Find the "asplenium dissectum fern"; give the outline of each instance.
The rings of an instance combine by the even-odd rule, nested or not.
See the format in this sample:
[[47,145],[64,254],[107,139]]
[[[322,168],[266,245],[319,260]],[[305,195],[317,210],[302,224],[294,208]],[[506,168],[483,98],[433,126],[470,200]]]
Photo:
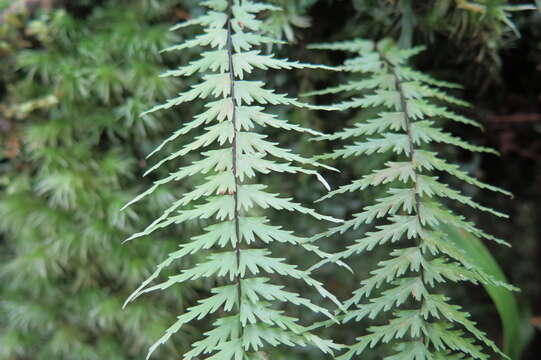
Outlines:
[[[206,278],[217,283],[208,297],[189,307],[150,349],[147,358],[187,323],[205,318],[214,325],[183,357],[188,360],[202,356],[212,359],[249,359],[255,354],[277,345],[297,346],[314,345],[327,354],[338,347],[331,341],[322,339],[312,333],[296,319],[279,310],[279,303],[291,303],[332,318],[327,310],[271,281],[265,273],[276,279],[284,277],[297,279],[339,304],[308,272],[286,262],[284,258],[273,257],[268,244],[278,243],[300,246],[321,256],[325,255],[306,239],[271,223],[262,213],[269,208],[305,214],[321,220],[335,221],[287,198],[267,191],[265,185],[254,183],[257,174],[281,173],[314,175],[326,185],[315,171],[304,168],[305,164],[320,165],[280,147],[255,130],[267,127],[316,135],[322,134],[287,122],[265,112],[264,105],[280,105],[316,108],[265,88],[264,82],[244,79],[255,69],[284,69],[318,67],[276,58],[256,49],[277,42],[260,31],[264,24],[256,15],[261,12],[277,10],[274,6],[242,0],[212,0],[201,3],[209,9],[204,15],[180,24],[173,29],[191,26],[203,27],[204,33],[166,50],[170,51],[204,47],[199,59],[166,74],[170,76],[200,75],[201,80],[179,96],[148,111],[151,112],[190,102],[198,98],[207,99],[206,110],[185,124],[151,154],[159,152],[164,145],[182,136],[194,140],[151,167],[150,172],[166,162],[189,154],[199,156],[199,160],[174,172],[134,199],[127,206],[153,193],[158,187],[173,181],[181,181],[189,178],[202,179],[200,184],[174,202],[163,214],[143,231],[132,236],[129,240],[147,235],[165,226],[196,220],[211,222],[200,235],[182,241],[179,250],[171,254],[143,284],[128,298],[127,303],[148,292],[165,289],[176,284]],[[203,253],[205,260],[156,285],[150,285],[165,267],[188,256]],[[203,133],[195,138],[192,134],[196,129]]]
[[365,207],[351,219],[323,234],[328,236],[353,230],[364,224],[373,224],[374,229],[368,232],[333,259],[346,259],[354,255],[367,254],[377,246],[386,245],[392,248],[388,258],[380,261],[346,303],[345,322],[366,320],[371,321],[384,315],[387,321],[370,327],[339,359],[346,360],[362,354],[379,345],[391,343],[394,353],[384,358],[390,360],[469,359],[489,359],[484,352],[485,346],[500,355],[506,357],[483,331],[479,330],[468,314],[437,289],[439,284],[449,282],[463,282],[482,283],[513,288],[494,279],[468,260],[467,256],[446,236],[445,226],[452,226],[479,237],[505,244],[505,242],[486,233],[444,205],[449,200],[501,217],[505,215],[476,203],[469,197],[441,182],[437,174],[446,173],[475,186],[505,194],[508,192],[479,181],[430,150],[431,143],[444,143],[471,151],[494,153],[491,149],[470,144],[444,131],[436,125],[439,118],[477,126],[476,122],[452,112],[440,104],[468,105],[460,100],[446,94],[446,89],[456,85],[436,80],[407,66],[409,58],[420,52],[423,48],[399,49],[389,40],[378,42],[359,40],[341,43],[316,45],[317,49],[351,51],[358,55],[344,63],[343,70],[365,74],[363,79],[314,93],[319,94],[353,92],[360,95],[337,105],[341,109],[372,108],[380,111],[377,117],[338,132],[328,137],[334,140],[358,140],[323,157],[336,159],[391,152],[394,158],[384,166],[328,194],[325,198],[348,192],[362,191],[370,187],[380,187],[384,194],[373,204]]

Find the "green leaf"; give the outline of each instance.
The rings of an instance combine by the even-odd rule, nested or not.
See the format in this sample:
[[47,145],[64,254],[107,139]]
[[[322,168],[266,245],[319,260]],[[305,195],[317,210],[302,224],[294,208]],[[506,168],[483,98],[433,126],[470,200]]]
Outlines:
[[[520,357],[526,345],[522,332],[523,326],[530,326],[520,322],[523,318],[516,298],[513,292],[503,287],[487,284],[483,285],[493,301],[498,311],[502,324],[504,336],[503,350],[513,360],[522,358]],[[450,239],[458,245],[464,252],[471,262],[476,264],[488,274],[500,281],[507,282],[506,277],[494,258],[485,246],[478,238],[456,228],[445,224],[444,228]]]

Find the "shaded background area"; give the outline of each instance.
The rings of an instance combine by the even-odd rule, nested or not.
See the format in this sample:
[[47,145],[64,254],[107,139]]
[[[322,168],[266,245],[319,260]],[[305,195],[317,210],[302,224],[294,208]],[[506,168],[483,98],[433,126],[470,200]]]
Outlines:
[[[182,121],[186,121],[200,110],[200,103],[140,118],[138,113],[191,85],[186,81],[159,77],[160,72],[188,61],[193,53],[159,53],[160,49],[190,36],[190,30],[174,34],[167,31],[171,24],[199,14],[196,0],[26,0],[0,0],[0,360],[53,359],[143,359],[146,349],[183,309],[208,291],[213,284],[201,281],[147,296],[121,311],[123,301],[153,269],[156,263],[199,228],[200,222],[170,229],[124,246],[121,241],[153,220],[177,195],[192,185],[188,181],[160,191],[135,210],[119,212],[120,207],[167,172],[163,170],[152,178],[141,178],[144,169],[155,160],[144,157]],[[316,52],[305,48],[310,43],[368,37],[375,39],[391,36],[404,46],[424,44],[428,50],[416,57],[416,67],[441,79],[465,85],[455,94],[474,104],[465,114],[482,122],[484,132],[454,125],[449,129],[473,143],[493,146],[502,156],[474,155],[443,147],[438,150],[484,181],[514,192],[513,200],[459,185],[478,201],[510,214],[509,222],[459,208],[481,227],[510,242],[514,248],[489,247],[509,280],[523,290],[515,296],[519,307],[518,338],[525,343],[523,359],[538,359],[541,347],[541,245],[539,225],[541,218],[541,12],[508,7],[522,2],[487,0],[483,2],[444,0],[431,1],[383,0],[277,0],[285,9],[269,18],[268,28],[291,44],[273,50],[292,59],[338,65],[348,54]],[[458,298],[495,340],[502,344],[504,330],[492,300],[481,287],[451,287],[448,291]],[[346,81],[346,74],[301,70],[287,73],[268,72],[266,80],[276,88],[294,95]],[[363,113],[317,113],[301,110],[277,109],[284,117],[328,133],[370,115]],[[309,176],[285,179],[281,176],[270,176],[264,180],[283,193],[290,193],[307,204],[322,196],[324,189]],[[375,156],[355,163],[338,162],[331,164],[341,169],[341,174],[325,173],[333,187],[347,183],[386,159]],[[327,214],[346,218],[376,196],[370,192],[328,201],[318,206]],[[316,275],[336,294],[345,299],[359,280],[329,266]],[[329,151],[339,143],[311,143],[305,138],[277,131],[268,135],[306,155]],[[206,325],[185,327],[155,358],[175,360]],[[275,221],[309,235],[324,230],[327,224],[275,214]],[[357,326],[344,326],[332,331],[337,341],[348,343],[363,330]],[[336,251],[358,234],[322,242],[327,251]],[[354,265],[360,279],[371,267],[371,259],[359,258]],[[292,250],[287,256],[307,267],[314,261]],[[288,358],[312,358],[320,354],[300,349]],[[340,101],[337,97],[327,96],[312,100],[324,104]],[[190,163],[189,157],[169,166],[173,168]]]

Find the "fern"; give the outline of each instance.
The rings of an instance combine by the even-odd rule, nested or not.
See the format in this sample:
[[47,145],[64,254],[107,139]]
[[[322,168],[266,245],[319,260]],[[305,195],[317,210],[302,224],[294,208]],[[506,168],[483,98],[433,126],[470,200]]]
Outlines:
[[[143,231],[132,236],[128,240],[148,235],[165,226],[196,220],[210,222],[203,233],[180,245],[180,249],[169,256],[145,282],[127,299],[127,303],[148,292],[166,289],[176,284],[208,278],[216,283],[209,296],[186,310],[166,332],[149,350],[147,358],[161,345],[188,323],[208,316],[214,319],[213,328],[184,355],[185,360],[193,359],[205,354],[211,359],[249,359],[264,348],[264,344],[295,346],[314,345],[327,354],[338,348],[332,341],[322,339],[312,333],[296,319],[275,308],[277,303],[292,303],[332,318],[328,311],[296,293],[286,290],[261,273],[271,274],[273,278],[294,278],[315,289],[321,295],[339,303],[310,273],[286,262],[284,258],[272,257],[269,244],[278,243],[300,246],[320,256],[327,256],[304,238],[273,224],[255,208],[283,210],[310,215],[320,220],[338,221],[269,191],[265,185],[255,183],[256,175],[274,172],[295,174],[301,173],[315,176],[326,185],[323,179],[313,170],[305,168],[306,164],[323,166],[278,146],[255,128],[269,127],[315,135],[322,134],[287,122],[265,112],[264,104],[318,108],[265,88],[263,82],[244,79],[255,69],[290,69],[319,67],[275,58],[256,49],[277,42],[258,30],[264,28],[258,13],[278,10],[275,6],[249,1],[213,0],[202,2],[209,10],[203,15],[174,26],[174,30],[190,26],[203,26],[204,33],[165,50],[170,51],[202,47],[207,48],[199,58],[180,68],[167,72],[164,76],[188,76],[200,73],[200,81],[179,96],[149,110],[145,114],[190,102],[198,98],[207,99],[206,110],[184,125],[156,149],[151,156],[182,135],[188,137],[198,130],[200,134],[189,143],[157,163],[147,173],[152,172],[166,162],[191,154],[200,156],[198,160],[170,174],[130,202],[128,206],[153,193],[157,188],[170,182],[191,178],[202,182],[177,200],[157,219]],[[151,286],[162,270],[174,262],[192,255],[200,255],[206,254],[203,261],[191,268],[186,268],[164,282]]]
[[501,356],[505,356],[461,307],[452,303],[451,299],[437,291],[438,284],[462,281],[512,287],[494,279],[468,260],[467,256],[445,235],[445,226],[453,226],[479,237],[505,244],[503,240],[495,238],[443,205],[443,198],[504,218],[505,215],[481,205],[440,181],[437,173],[446,173],[475,186],[508,195],[506,191],[486,184],[472,177],[455,165],[449,163],[428,148],[431,143],[450,144],[470,151],[493,153],[491,149],[473,145],[444,131],[435,125],[438,118],[478,126],[476,122],[456,114],[441,104],[468,105],[462,101],[447,94],[446,89],[457,85],[440,81],[414,70],[407,65],[409,59],[423,48],[399,49],[390,39],[377,42],[357,40],[340,43],[315,45],[316,49],[341,50],[357,53],[356,57],[345,61],[342,67],[345,71],[365,74],[362,79],[314,93],[319,94],[354,92],[362,95],[340,103],[340,109],[373,108],[380,111],[377,117],[342,130],[328,137],[335,140],[362,139],[324,156],[332,159],[393,152],[395,159],[359,179],[328,194],[323,199],[347,192],[361,191],[369,187],[383,188],[386,194],[374,203],[365,207],[351,219],[323,234],[328,236],[356,229],[363,224],[372,224],[376,227],[332,259],[336,260],[367,253],[379,246],[388,245],[393,248],[388,259],[382,260],[344,305],[349,309],[344,316],[344,321],[372,320],[385,314],[389,319],[388,323],[369,327],[366,335],[362,336],[338,359],[347,360],[381,344],[390,343],[396,352],[385,359],[489,359],[483,351],[487,347]]

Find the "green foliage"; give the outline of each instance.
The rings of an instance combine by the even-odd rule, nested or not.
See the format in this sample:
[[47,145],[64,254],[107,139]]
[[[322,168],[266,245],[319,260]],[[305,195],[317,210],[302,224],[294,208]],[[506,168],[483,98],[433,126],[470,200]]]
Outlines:
[[[236,314],[229,277],[237,271],[231,256],[233,227],[215,217],[228,216],[226,208],[201,207],[209,192],[217,196],[231,188],[231,176],[206,178],[216,172],[201,173],[212,164],[197,163],[206,151],[217,169],[227,169],[231,143],[229,122],[194,118],[204,104],[217,99],[197,99],[167,111],[139,114],[181,87],[183,94],[214,70],[200,71],[199,66],[224,66],[223,58],[202,57],[201,62],[183,70],[172,69],[167,75],[194,74],[181,78],[158,77],[159,73],[202,52],[191,35],[206,35],[195,25],[175,34],[166,30],[173,21],[193,19],[205,13],[200,0],[0,0],[0,303],[0,358],[14,360],[41,359],[139,359],[179,314],[187,323],[152,355],[156,359],[172,359],[189,352],[193,341],[209,339],[202,333],[215,330],[208,321],[220,322],[221,330],[240,322],[227,323],[227,315]],[[293,94],[340,80],[353,80],[364,73],[306,70],[290,63],[293,71],[273,68],[277,60],[266,55],[271,49],[277,55],[319,63],[338,63],[344,54],[306,50],[306,43],[337,39],[394,37],[403,49],[419,43],[430,48],[411,61],[419,70],[466,85],[462,90],[416,73],[434,86],[424,90],[434,95],[434,104],[465,104],[445,96],[459,93],[474,104],[475,116],[488,130],[482,133],[450,121],[474,124],[463,116],[429,106],[443,126],[471,140],[458,142],[428,126],[422,128],[438,141],[420,145],[424,151],[437,149],[456,166],[425,152],[434,168],[430,171],[488,208],[505,208],[515,221],[494,221],[491,213],[457,205],[462,216],[521,246],[510,248],[489,247],[492,254],[522,291],[517,297],[523,316],[516,316],[512,291],[489,281],[479,281],[490,292],[503,323],[501,330],[495,307],[480,287],[457,286],[449,280],[437,288],[469,310],[513,359],[521,343],[515,335],[539,315],[538,233],[536,227],[538,196],[535,168],[539,166],[535,119],[538,112],[539,12],[512,12],[529,6],[513,6],[527,1],[385,0],[268,0],[281,11],[265,11],[256,17],[269,40],[244,52],[240,59],[245,81],[253,78],[247,71],[256,48],[262,49],[257,58],[270,69],[258,74],[266,87]],[[241,159],[248,166],[238,169],[242,185],[266,184],[269,189],[247,188],[250,218],[241,224],[247,259],[273,256],[250,250],[270,251],[285,262],[264,262],[268,270],[283,273],[311,267],[315,260],[306,250],[328,257],[305,239],[325,230],[328,222],[282,209],[283,202],[261,197],[265,191],[284,194],[306,205],[327,192],[304,158],[319,154],[337,143],[307,141],[318,133],[299,126],[340,133],[344,127],[367,124],[360,132],[364,138],[379,138],[381,133],[402,132],[390,115],[383,122],[376,114],[387,111],[385,104],[357,109],[352,101],[349,110],[317,113],[306,107],[273,106],[273,124],[256,115],[252,132],[268,136],[250,139],[262,146],[272,138],[274,148],[265,148],[265,156]],[[291,276],[259,274],[252,277],[249,263],[244,262],[245,277],[259,293],[247,294],[308,325],[321,319],[317,289]],[[406,191],[380,195],[391,188],[408,188],[399,179],[347,193],[317,204],[319,212],[346,219],[363,207],[384,196],[389,209],[411,200]],[[395,155],[404,145],[379,153],[374,143],[371,154],[358,159],[348,156],[363,149],[352,147],[328,163],[342,172],[327,171],[325,178],[331,183],[346,184],[387,162],[407,162],[407,155]],[[392,271],[406,255],[416,255],[414,247],[403,239],[378,246],[348,263],[359,277],[368,279],[378,260],[386,261]],[[476,245],[478,238],[459,229],[440,223],[457,250],[466,249],[466,261],[505,282]],[[358,286],[356,277],[333,265],[318,270],[318,279],[335,295],[346,299]],[[320,246],[330,254],[384,223],[375,207],[367,220]],[[120,243],[169,207],[181,196],[178,208],[159,221],[182,214],[183,224],[173,224],[123,247]],[[318,329],[318,336],[351,345],[372,318]],[[169,274],[176,280],[193,279],[161,291],[149,291],[122,312],[122,303],[147,275],[167,287]],[[274,360],[301,360],[321,357],[316,346],[277,346],[270,357]],[[158,151],[166,156],[181,151],[143,178],[138,176],[148,164],[143,157],[177,129],[180,121],[184,126]],[[401,345],[393,339],[359,355],[364,360],[381,359],[395,347],[423,355],[421,344]],[[483,189],[492,189],[469,174],[513,190],[517,198],[512,202]],[[502,159],[487,153],[467,154],[472,143],[501,145]],[[188,270],[211,261],[224,269],[208,277]],[[119,208],[149,187],[148,198],[119,213]],[[388,91],[365,101],[364,106],[383,101],[395,106]],[[385,280],[373,283],[372,296],[376,297],[392,287]],[[454,268],[436,263],[431,265],[460,281]],[[345,93],[339,89],[320,100],[333,103]],[[383,325],[394,309],[380,312],[375,325]],[[246,341],[254,349],[259,339],[245,330]],[[535,344],[525,351],[524,358],[538,358]],[[275,165],[274,144],[287,159]],[[158,51],[182,38],[177,51]],[[274,332],[265,328],[265,339],[278,345]],[[411,183],[412,176],[406,165],[401,175]],[[272,201],[267,209],[261,209],[256,201]],[[169,174],[177,172],[180,181],[167,181]],[[415,302],[410,296],[402,308],[410,309]],[[157,288],[149,281],[140,291]],[[395,211],[398,216],[407,215],[403,207]],[[385,134],[387,141],[404,139]],[[164,260],[158,273],[154,265]],[[194,307],[191,320],[186,309]],[[252,319],[245,315],[246,329]],[[452,197],[468,201],[455,192]],[[163,185],[152,187],[162,177]],[[255,357],[268,358],[262,351]]]
[[[197,305],[189,307],[149,350],[147,358],[174,334],[193,321],[210,316],[213,327],[204,333],[204,338],[192,344],[192,350],[183,354],[186,360],[208,353],[210,359],[257,359],[269,345],[303,346],[314,345],[326,354],[339,347],[332,342],[317,336],[295,318],[276,308],[282,303],[292,303],[332,318],[327,310],[294,292],[272,283],[280,279],[296,279],[338,304],[336,298],[324,289],[321,283],[313,279],[310,273],[286,262],[285,258],[271,256],[279,244],[301,247],[320,256],[327,256],[307,239],[271,224],[264,209],[282,210],[309,215],[317,219],[337,222],[334,218],[322,215],[288,198],[268,191],[267,186],[256,182],[261,176],[273,173],[306,174],[312,175],[327,186],[322,177],[304,165],[324,166],[269,141],[259,130],[267,127],[316,135],[321,135],[265,112],[265,105],[283,105],[319,109],[267,88],[264,82],[245,79],[256,69],[296,69],[321,67],[277,58],[256,49],[279,42],[258,31],[265,24],[259,18],[259,13],[278,10],[275,6],[243,0],[239,1],[211,0],[203,3],[209,10],[202,15],[175,26],[173,30],[193,25],[202,27],[205,32],[165,51],[181,50],[197,47],[205,48],[198,59],[169,72],[164,76],[188,76],[197,74],[198,82],[178,96],[145,112],[143,116],[199,99],[207,99],[204,111],[188,122],[162,143],[151,155],[161,151],[163,147],[183,135],[193,140],[151,167],[147,174],[155,171],[168,162],[181,157],[193,156],[193,163],[176,169],[126,205],[130,205],[152,194],[166,184],[178,181],[193,181],[191,188],[144,230],[131,236],[128,240],[153,234],[156,230],[172,225],[198,220],[207,224],[202,233],[184,241],[126,301],[131,301],[143,294],[202,279],[209,279],[213,285],[210,295],[199,300]],[[188,266],[164,282],[150,286],[163,270],[177,260]],[[192,255],[199,259],[195,265],[186,262]]]
[[[119,310],[128,293],[152,270],[154,260],[175,249],[173,239],[187,233],[182,229],[171,231],[150,243],[141,243],[129,248],[121,245],[121,241],[136,228],[139,221],[150,221],[154,213],[161,210],[178,188],[164,188],[154,195],[146,210],[119,212],[122,205],[141,189],[131,175],[139,168],[140,150],[151,146],[151,137],[161,128],[156,114],[136,121],[139,112],[157,99],[170,94],[174,84],[156,77],[164,67],[157,50],[173,39],[160,17],[150,16],[143,2],[125,2],[120,8],[107,3],[82,19],[61,9],[40,15],[25,24],[33,29],[40,29],[40,45],[20,51],[5,61],[13,62],[8,72],[11,82],[2,99],[2,120],[10,124],[2,130],[2,136],[11,147],[2,152],[0,207],[0,229],[2,236],[0,283],[0,359],[139,359],[139,352],[152,344],[153,339],[167,327],[167,322],[194,292],[188,286],[172,294],[156,294],[124,312]],[[30,45],[21,31],[13,46]],[[174,345],[182,349],[193,331]],[[177,349],[164,349],[164,356],[173,357]]]
[[[407,48],[415,44],[429,45],[432,50],[430,60],[440,64],[434,68],[438,71],[454,68],[459,64],[463,67],[467,75],[463,80],[483,90],[490,84],[501,80],[502,62],[502,50],[511,46],[520,36],[517,25],[514,20],[516,12],[536,9],[531,1],[514,2],[503,0],[435,0],[423,1],[403,0],[389,1],[367,0],[352,0],[360,18],[351,22],[344,35],[334,38],[357,37],[374,39],[389,36],[398,39],[398,45]],[[454,72],[450,71],[451,76],[461,77]]]
[[[445,104],[468,105],[446,93],[457,85],[436,80],[409,67],[408,60],[424,48],[400,49],[389,40],[378,42],[357,40],[340,43],[315,45],[317,49],[350,51],[358,55],[344,62],[343,71],[364,74],[363,79],[314,93],[319,94],[350,92],[358,95],[337,105],[340,109],[361,108],[375,108],[378,116],[335,133],[328,138],[346,140],[361,139],[321,157],[334,159],[342,157],[347,158],[378,153],[393,153],[393,159],[384,166],[328,194],[323,199],[340,194],[361,191],[370,187],[381,187],[385,194],[352,218],[321,236],[328,236],[354,230],[364,224],[373,224],[373,229],[331,259],[343,259],[361,254],[365,256],[376,247],[388,245],[393,248],[389,258],[380,261],[345,304],[349,309],[345,314],[344,321],[376,320],[385,315],[387,320],[386,324],[370,326],[366,335],[360,337],[340,359],[349,359],[379,345],[389,343],[394,348],[394,355],[388,355],[385,359],[436,359],[458,358],[489,359],[483,349],[483,345],[500,355],[506,357],[461,307],[454,304],[439,289],[442,284],[453,282],[467,282],[511,289],[513,287],[488,274],[450,239],[443,225],[453,226],[471,235],[501,243],[507,243],[484,232],[445,205],[448,200],[504,218],[505,215],[477,203],[469,197],[441,182],[439,175],[446,174],[454,176],[472,185],[509,195],[506,191],[484,183],[472,177],[455,165],[450,164],[431,149],[433,143],[443,143],[471,151],[493,153],[491,149],[471,144],[436,127],[436,120],[442,120],[477,125],[474,121],[458,115],[447,108]],[[320,264],[330,261],[325,258]]]

